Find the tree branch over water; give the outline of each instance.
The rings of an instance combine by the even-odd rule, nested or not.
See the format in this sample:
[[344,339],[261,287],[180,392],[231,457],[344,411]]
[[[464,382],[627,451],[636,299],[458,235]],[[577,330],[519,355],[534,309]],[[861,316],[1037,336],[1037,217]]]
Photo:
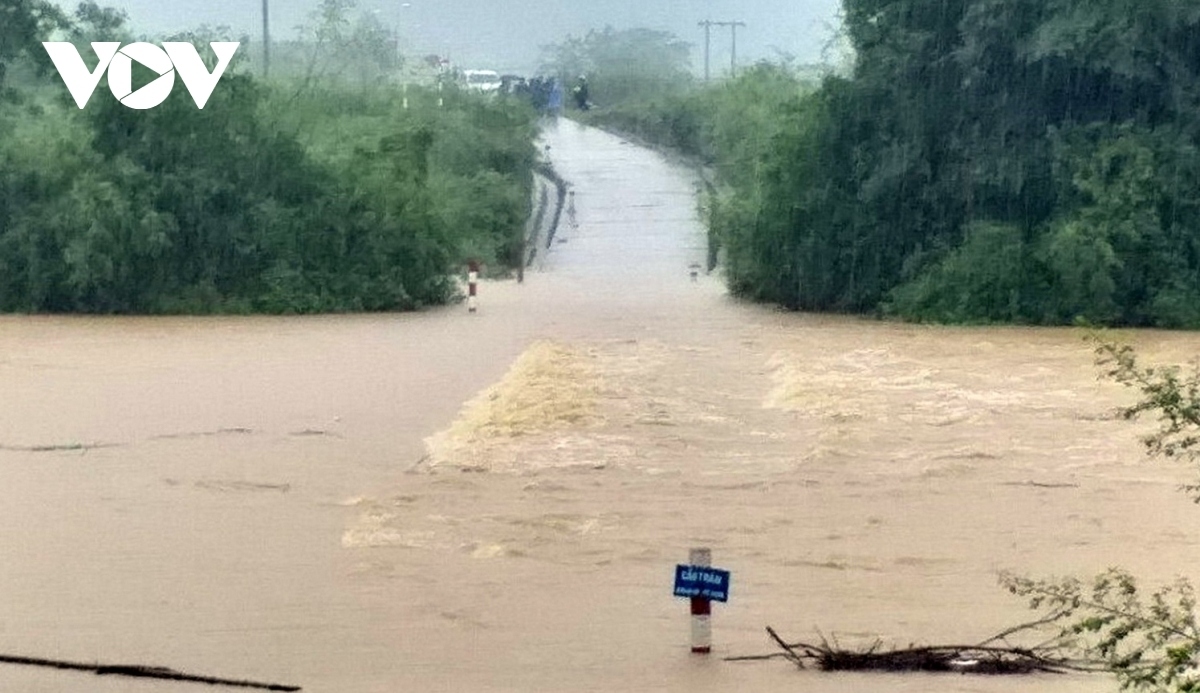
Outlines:
[[[1033,579],[1009,574],[1001,575],[1001,585],[1014,595],[1027,598],[1031,609],[1049,609],[1049,619],[1061,625],[1060,636],[1084,656],[1103,663],[1117,678],[1122,690],[1189,692],[1200,690],[1200,625],[1197,621],[1195,590],[1184,577],[1145,596],[1133,575],[1121,568],[1111,568],[1087,583],[1074,578]],[[1104,376],[1140,392],[1141,400],[1119,411],[1129,421],[1149,412],[1158,415],[1159,429],[1142,438],[1149,454],[1196,463],[1200,438],[1200,369],[1194,366],[1191,373],[1183,376],[1179,366],[1142,366],[1133,348],[1113,342],[1098,333],[1087,338],[1095,345],[1096,365],[1104,369]],[[1200,503],[1200,483],[1183,486],[1195,502]]]
[[[1179,366],[1144,366],[1140,364],[1132,347],[1107,341],[1096,335],[1089,339],[1096,343],[1097,365],[1105,368],[1107,377],[1126,386],[1139,390],[1144,399],[1119,411],[1126,420],[1133,420],[1145,413],[1157,413],[1160,426],[1158,430],[1142,438],[1150,457],[1166,457],[1196,464],[1200,453],[1196,448],[1200,441],[1200,368],[1194,363],[1190,374],[1183,376]],[[1200,482],[1183,486],[1195,502],[1200,503]]]

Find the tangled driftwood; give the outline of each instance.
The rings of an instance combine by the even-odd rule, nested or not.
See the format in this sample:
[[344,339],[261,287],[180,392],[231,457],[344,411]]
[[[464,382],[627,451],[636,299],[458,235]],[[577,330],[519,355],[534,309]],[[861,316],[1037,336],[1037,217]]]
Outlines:
[[726,661],[741,661],[783,658],[803,669],[811,665],[823,671],[946,672],[981,674],[1028,674],[1038,672],[1060,673],[1104,671],[1100,663],[1079,660],[1068,656],[1069,646],[1060,634],[1028,648],[1006,644],[1009,636],[1045,625],[1049,618],[1009,629],[978,644],[966,645],[914,646],[884,649],[879,641],[865,649],[849,650],[831,644],[822,636],[820,644],[801,642],[787,643],[771,626],[766,628],[768,635],[781,651],[765,655],[730,657]]

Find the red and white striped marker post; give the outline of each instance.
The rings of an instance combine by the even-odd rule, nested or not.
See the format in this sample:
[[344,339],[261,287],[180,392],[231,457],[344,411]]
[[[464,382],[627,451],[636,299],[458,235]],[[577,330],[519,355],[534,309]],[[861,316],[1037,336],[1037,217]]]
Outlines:
[[[699,654],[709,654],[711,650],[712,639],[711,630],[711,601],[704,597],[690,597],[691,625],[691,652]],[[711,566],[711,549],[705,548],[694,548],[689,550],[689,564],[694,566],[707,567]]]
[[479,269],[479,265],[478,261],[473,260],[468,262],[468,292],[467,305],[469,313],[475,313],[477,309],[477,282]]
[[711,550],[707,548],[692,548],[689,553],[689,563],[676,565],[673,595],[690,599],[691,626],[691,653],[709,654],[712,646],[711,625],[711,601],[727,602],[729,598],[729,589],[731,578],[730,571],[711,567]]

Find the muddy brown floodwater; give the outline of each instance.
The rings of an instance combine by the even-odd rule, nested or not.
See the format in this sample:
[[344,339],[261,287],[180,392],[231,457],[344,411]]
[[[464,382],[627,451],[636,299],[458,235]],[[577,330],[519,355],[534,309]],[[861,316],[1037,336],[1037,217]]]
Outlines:
[[[1195,527],[1200,511],[1175,490],[1189,471],[1145,460],[1136,439],[1147,427],[1112,418],[1131,394],[1100,380],[1080,333],[1070,329],[938,328],[782,313],[731,301],[715,276],[691,281],[687,267],[704,256],[692,181],[685,171],[615,137],[565,122],[545,134],[552,158],[577,191],[578,219],[523,284],[486,283],[476,317],[457,307],[420,314],[299,318],[0,318],[0,653],[74,660],[155,664],[201,674],[296,684],[320,693],[427,691],[914,691],[1067,693],[1115,689],[1107,678],[1078,676],[836,675],[797,671],[781,662],[728,663],[721,656],[771,652],[762,627],[772,624],[788,638],[814,638],[816,628],[844,643],[976,642],[1031,615],[996,585],[996,571],[1087,575],[1119,563],[1156,582],[1200,573]],[[673,567],[697,544],[712,547],[715,564],[733,571],[731,601],[714,607],[714,657],[689,655],[687,604],[670,596]],[[16,691],[183,691],[195,685],[102,678],[0,665],[0,689]],[[1124,333],[1152,360],[1184,362],[1198,351],[1193,333]]]

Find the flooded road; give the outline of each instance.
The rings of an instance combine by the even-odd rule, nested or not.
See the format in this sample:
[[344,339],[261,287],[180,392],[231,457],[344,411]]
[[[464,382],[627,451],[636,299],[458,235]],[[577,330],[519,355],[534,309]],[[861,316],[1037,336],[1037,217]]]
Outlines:
[[[795,639],[815,639],[817,628],[843,642],[976,642],[1031,615],[996,586],[996,571],[1087,575],[1119,563],[1153,581],[1200,573],[1195,506],[1175,490],[1189,470],[1144,460],[1136,436],[1147,428],[1111,417],[1130,394],[1099,380],[1079,331],[1012,328],[938,328],[781,313],[728,299],[716,277],[688,278],[688,265],[705,257],[692,180],[686,173],[615,137],[566,122],[546,134],[552,160],[576,191],[577,217],[524,284],[484,283],[478,316],[457,307],[420,314],[302,318],[0,318],[0,651],[9,654],[169,666],[187,672],[301,685],[307,692],[362,693],[401,691],[863,691],[1102,691],[1116,688],[1104,677],[838,676],[796,671],[782,662],[727,663],[720,656],[769,652],[766,624]],[[714,608],[715,657],[689,656],[687,603],[669,596],[673,567],[696,545],[712,546],[715,564],[733,571],[731,601]],[[26,691],[176,691],[196,686],[0,667],[0,689]],[[1145,332],[1125,335],[1152,359],[1180,363],[1198,352],[1195,334]]]

